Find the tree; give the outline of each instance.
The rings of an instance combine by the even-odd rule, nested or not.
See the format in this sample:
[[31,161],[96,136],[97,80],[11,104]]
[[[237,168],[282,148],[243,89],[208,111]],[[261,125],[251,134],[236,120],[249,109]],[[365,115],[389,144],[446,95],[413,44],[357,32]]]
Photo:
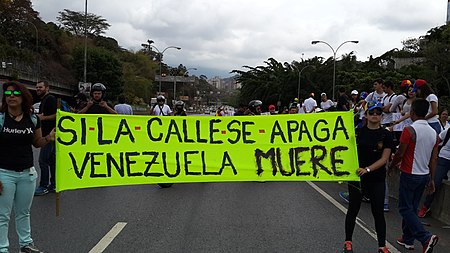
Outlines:
[[[80,12],[64,9],[64,11],[59,12],[59,16],[57,17],[57,21],[62,25],[64,29],[68,31],[77,36],[81,36],[84,35],[85,29],[85,21],[86,17],[84,12]],[[105,19],[100,16],[91,13],[87,13],[87,32],[88,36],[92,36],[96,37],[104,33],[110,26]]]

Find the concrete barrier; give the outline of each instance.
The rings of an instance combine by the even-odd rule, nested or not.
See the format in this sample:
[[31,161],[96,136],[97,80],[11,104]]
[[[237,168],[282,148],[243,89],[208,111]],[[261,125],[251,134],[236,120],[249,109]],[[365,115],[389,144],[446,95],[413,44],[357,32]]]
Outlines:
[[[444,180],[442,184],[441,188],[437,193],[431,207],[431,216],[436,219],[446,224],[450,224],[450,181]],[[400,171],[396,170],[391,172],[388,178],[387,182],[389,187],[389,195],[393,198],[398,199],[398,191]],[[419,207],[422,207],[422,201]]]

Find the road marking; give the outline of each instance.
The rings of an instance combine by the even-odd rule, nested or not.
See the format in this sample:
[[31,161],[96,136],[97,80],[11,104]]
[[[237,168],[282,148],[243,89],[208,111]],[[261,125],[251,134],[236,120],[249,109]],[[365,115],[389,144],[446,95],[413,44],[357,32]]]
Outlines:
[[[315,184],[311,182],[307,181],[307,183],[324,197],[340,210],[345,214],[347,213],[347,209],[328,194],[320,188]],[[364,221],[357,217],[356,222],[357,225],[359,226],[367,233],[373,238],[377,241],[376,232],[371,229],[366,225]],[[401,253],[399,250],[395,248],[392,244],[387,241],[386,240],[386,245],[391,253]]]
[[122,222],[118,222],[95,246],[95,247],[90,250],[89,253],[102,253],[111,243],[114,239],[121,231],[126,225],[128,223]]

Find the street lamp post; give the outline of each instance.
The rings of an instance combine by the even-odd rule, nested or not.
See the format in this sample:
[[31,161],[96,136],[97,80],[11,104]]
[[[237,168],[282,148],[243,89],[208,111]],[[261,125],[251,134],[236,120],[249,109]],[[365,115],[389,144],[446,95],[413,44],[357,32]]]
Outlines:
[[168,49],[172,48],[174,49],[181,50],[181,47],[173,46],[169,46],[164,49],[165,50],[160,51],[156,46],[150,44],[152,43],[149,42],[154,42],[150,40],[148,41],[149,43],[149,47],[154,48],[158,53],[160,58],[159,67],[160,76],[159,83],[159,87],[158,91],[161,92],[161,81],[162,63],[164,52]]
[[37,79],[39,79],[40,69],[38,54],[39,54],[38,48],[39,44],[38,45],[39,39],[39,35],[38,30],[35,24],[27,20],[22,20],[18,19],[15,21],[21,22],[25,22],[30,24],[34,27],[35,31],[36,40],[35,44],[36,58],[36,64],[38,71],[37,75]]
[[310,43],[314,45],[320,43],[326,44],[332,51],[333,53],[333,76],[332,93],[332,97],[334,102],[335,100],[335,87],[336,69],[336,54],[340,47],[347,43],[354,43],[356,44],[360,42],[355,40],[349,41],[345,41],[338,46],[336,50],[328,43],[324,41],[316,40],[314,41],[313,41]]
[[304,67],[299,71],[298,80],[298,88],[297,97],[300,101],[300,86],[301,74],[303,71],[305,69],[309,67],[313,67],[314,69],[314,66],[312,65],[308,65]]
[[87,79],[87,16],[88,0],[85,0],[85,8],[84,33],[84,63],[83,76],[83,80],[86,85]]

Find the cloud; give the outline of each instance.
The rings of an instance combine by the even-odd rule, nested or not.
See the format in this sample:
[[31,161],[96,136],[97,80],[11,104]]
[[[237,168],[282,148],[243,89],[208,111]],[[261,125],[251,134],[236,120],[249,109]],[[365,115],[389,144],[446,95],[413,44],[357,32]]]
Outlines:
[[[324,40],[334,47],[347,40],[360,40],[359,44],[344,45],[337,53],[339,55],[355,51],[359,60],[366,60],[369,55],[378,56],[394,48],[401,48],[401,41],[410,38],[425,35],[428,30],[445,23],[447,4],[443,1],[431,1],[387,0],[371,1],[349,0],[280,0],[276,1],[260,0],[230,0],[226,1],[212,0],[193,0],[189,1],[175,0],[168,1],[162,0],[145,1],[137,0],[90,0],[88,10],[107,19],[112,26],[106,35],[115,38],[123,48],[137,50],[149,39],[154,40],[157,47],[161,50],[170,45],[180,46],[183,50],[167,50],[164,56],[164,62],[174,66],[181,64],[190,67],[195,67],[202,71],[209,71],[208,76],[216,75],[227,76],[232,69],[240,69],[245,65],[255,66],[262,65],[270,56],[281,62],[299,60],[303,54],[306,59],[317,55],[327,58],[332,56],[332,51],[324,45],[311,45],[311,40]],[[41,13],[41,17],[46,21],[55,21],[59,11],[66,9],[84,11],[84,1],[73,2],[53,0],[33,1],[35,9]]]

